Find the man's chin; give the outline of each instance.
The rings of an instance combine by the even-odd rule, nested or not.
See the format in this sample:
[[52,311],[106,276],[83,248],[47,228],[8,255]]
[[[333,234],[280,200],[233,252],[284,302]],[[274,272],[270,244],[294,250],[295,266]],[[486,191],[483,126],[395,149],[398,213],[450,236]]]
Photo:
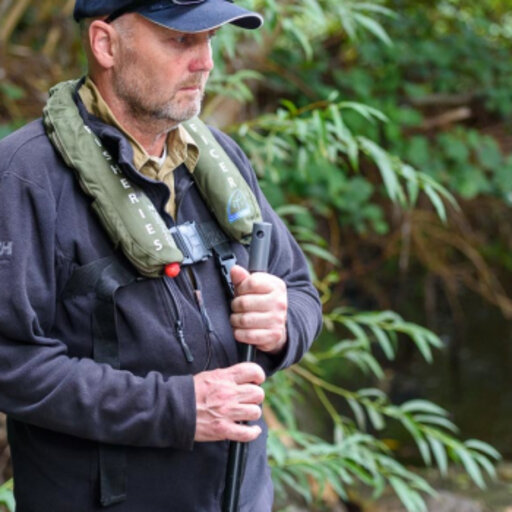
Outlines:
[[173,109],[162,114],[161,119],[166,119],[170,121],[175,123],[179,123],[187,121],[199,115],[201,111],[201,104],[188,108],[179,110],[177,109]]

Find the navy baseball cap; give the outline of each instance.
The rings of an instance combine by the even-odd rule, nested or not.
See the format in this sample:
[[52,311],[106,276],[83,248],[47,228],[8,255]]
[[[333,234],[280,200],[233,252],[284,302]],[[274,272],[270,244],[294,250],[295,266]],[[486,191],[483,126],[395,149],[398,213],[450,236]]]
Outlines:
[[158,1],[116,0],[76,0],[73,17],[78,21],[84,18],[92,18],[102,16],[106,17],[105,21],[110,22],[122,15],[129,12],[135,12],[158,24],[177,31],[190,33],[199,32],[215,29],[227,23],[231,23],[246,29],[257,29],[264,23],[261,15],[236,5],[230,0],[162,0]]

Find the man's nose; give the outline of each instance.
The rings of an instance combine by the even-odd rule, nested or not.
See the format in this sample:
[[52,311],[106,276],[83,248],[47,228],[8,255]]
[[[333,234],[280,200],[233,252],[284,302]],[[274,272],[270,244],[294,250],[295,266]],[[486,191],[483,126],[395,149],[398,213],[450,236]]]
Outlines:
[[213,69],[214,65],[212,54],[211,41],[208,39],[197,44],[195,48],[195,54],[193,59],[191,63],[191,67],[190,71],[198,72],[199,71],[205,72],[209,72]]

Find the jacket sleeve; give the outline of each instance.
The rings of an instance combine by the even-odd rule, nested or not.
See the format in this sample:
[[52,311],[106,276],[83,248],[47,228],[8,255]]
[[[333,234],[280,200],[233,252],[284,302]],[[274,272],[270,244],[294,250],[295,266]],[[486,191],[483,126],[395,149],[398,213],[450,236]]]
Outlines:
[[[48,156],[53,162],[38,161],[22,153],[41,156],[39,152],[28,150],[27,143],[16,155],[5,139],[0,144],[0,286],[0,409],[16,420],[63,433],[97,441],[138,446],[170,446],[191,450],[195,428],[195,400],[193,378],[189,376],[165,378],[156,372],[140,377],[85,358],[69,357],[65,341],[48,337],[54,319],[56,299],[56,259],[58,255],[55,232],[56,209],[57,199],[41,168],[50,165],[62,165],[55,156]],[[54,152],[40,143],[47,155]]]
[[269,273],[277,276],[284,280],[287,286],[288,298],[287,343],[281,353],[273,356],[261,352],[257,352],[257,362],[263,367],[267,374],[271,374],[294,364],[298,362],[308,350],[322,328],[322,312],[318,293],[311,282],[309,271],[304,255],[296,242],[283,222],[271,207],[260,188],[254,171],[246,156],[238,145],[229,137],[216,129],[212,129],[214,135],[240,170],[252,189],[258,201],[262,212],[263,220],[272,223],[272,234],[269,267]]

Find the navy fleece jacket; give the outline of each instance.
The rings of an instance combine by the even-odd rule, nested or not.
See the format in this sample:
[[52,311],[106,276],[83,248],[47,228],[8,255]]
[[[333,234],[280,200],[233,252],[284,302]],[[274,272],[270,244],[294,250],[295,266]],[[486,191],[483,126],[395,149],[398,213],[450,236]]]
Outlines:
[[[185,272],[175,279],[141,279],[119,290],[116,297],[116,326],[119,345],[120,370],[94,361],[91,316],[96,297],[93,292],[71,297],[62,293],[74,271],[108,256],[128,264],[112,245],[91,209],[90,200],[82,193],[73,174],[48,141],[40,119],[0,141],[0,409],[8,414],[18,512],[85,512],[101,510],[98,500],[98,443],[127,446],[128,500],[111,508],[112,512],[219,511],[224,484],[228,442],[194,443],[195,401],[192,375],[203,370],[229,366],[237,362],[237,347],[229,323],[229,309],[220,275],[212,259],[194,266],[193,273],[206,309],[201,313],[192,285]],[[321,308],[300,249],[261,193],[254,174],[243,152],[229,137],[215,130],[214,134],[249,183],[260,204],[264,219],[274,224],[269,271],[287,282],[289,298],[288,342],[285,351],[276,358],[259,353],[257,361],[269,375],[300,360],[321,328]],[[169,192],[165,185],[138,174],[131,164],[131,147],[119,131],[84,113],[86,120],[117,160],[129,179],[141,186],[169,225],[174,221],[163,211]],[[272,488],[266,458],[266,430],[250,447],[249,460],[240,499],[242,511],[269,512],[272,504]],[[188,220],[207,221],[212,219],[188,172],[180,167],[176,172],[177,219],[180,223]],[[180,320],[195,361],[187,362],[175,333],[176,319]],[[247,265],[247,251],[237,243],[232,244],[240,264]]]

